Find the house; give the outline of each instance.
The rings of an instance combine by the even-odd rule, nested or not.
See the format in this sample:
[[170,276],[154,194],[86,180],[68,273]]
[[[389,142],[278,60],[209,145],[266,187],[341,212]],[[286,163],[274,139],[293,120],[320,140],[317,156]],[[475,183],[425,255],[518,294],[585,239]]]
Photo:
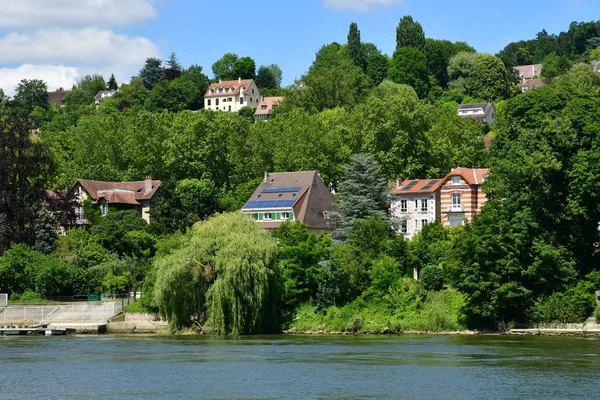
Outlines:
[[48,102],[50,106],[55,105],[62,107],[64,107],[65,103],[65,97],[71,92],[69,91],[55,91],[53,92],[48,92]]
[[514,68],[519,74],[522,83],[530,79],[533,79],[540,76],[540,73],[542,68],[542,64],[534,64],[532,65],[515,66]]
[[325,185],[316,171],[307,171],[303,172],[293,172],[271,173],[265,172],[264,179],[243,207],[241,213],[249,215],[265,229],[277,229],[285,221],[300,221],[308,225],[309,231],[321,233],[333,231],[328,226],[327,221],[329,212],[335,211],[335,201],[330,191]]
[[459,167],[454,169],[441,181],[439,198],[440,198],[441,211],[440,218],[442,225],[451,227],[464,224],[464,221],[472,221],[474,216],[480,212],[481,208],[487,200],[486,194],[482,191],[482,185],[489,175],[490,169],[485,169],[463,168]]
[[95,104],[98,105],[102,103],[104,99],[111,97],[118,91],[115,90],[110,90],[106,91],[102,91],[98,92],[96,96],[94,98]]
[[397,221],[397,233],[403,235],[406,239],[410,239],[420,231],[425,225],[436,221],[440,221],[441,210],[440,195],[440,187],[443,179],[402,180],[398,179],[390,191],[392,196],[391,203],[391,216],[393,220]]
[[600,73],[600,61],[596,60],[592,62],[593,71],[596,73]]
[[487,103],[463,104],[459,105],[457,113],[458,116],[466,118],[471,118],[475,120],[483,122],[487,124],[491,124],[495,122],[494,113],[495,115],[496,109],[494,103],[489,102]]
[[544,86],[542,79],[536,78],[532,79],[530,79],[522,83],[521,84],[521,92],[524,93],[535,88],[541,87]]
[[147,177],[142,181],[120,182],[110,182],[80,179],[79,178],[69,190],[77,200],[76,216],[77,224],[86,224],[83,215],[83,202],[90,197],[93,205],[99,207],[100,211],[103,216],[109,212],[109,208],[122,209],[135,209],[146,222],[150,224],[150,210],[157,204],[160,199],[161,193],[161,181]]
[[236,112],[245,107],[257,108],[262,97],[253,79],[239,79],[230,81],[221,81],[210,85],[205,95],[204,107],[206,110]]
[[274,106],[282,102],[286,97],[262,97],[261,101],[258,106],[255,113],[254,117],[255,121],[260,120],[268,120],[272,111]]

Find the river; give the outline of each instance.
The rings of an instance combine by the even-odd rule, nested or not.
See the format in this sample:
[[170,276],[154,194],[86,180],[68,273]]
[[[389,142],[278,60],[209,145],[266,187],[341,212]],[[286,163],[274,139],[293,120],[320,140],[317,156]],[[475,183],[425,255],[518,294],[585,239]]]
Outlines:
[[262,336],[230,339],[206,336],[85,336],[50,337],[0,337],[0,399],[132,399],[179,398],[340,399],[523,399],[600,398],[600,337],[565,337],[457,336]]

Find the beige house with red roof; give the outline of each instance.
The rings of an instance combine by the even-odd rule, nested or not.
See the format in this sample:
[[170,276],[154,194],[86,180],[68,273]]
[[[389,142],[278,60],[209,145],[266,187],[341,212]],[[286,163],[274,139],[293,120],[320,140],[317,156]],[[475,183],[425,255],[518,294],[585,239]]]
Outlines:
[[427,224],[440,220],[440,189],[441,179],[418,179],[414,180],[406,180],[402,181],[398,180],[390,192],[392,196],[391,205],[391,218],[397,222],[397,233],[403,235],[406,239],[410,239],[420,231]]
[[76,213],[77,224],[85,224],[83,213],[83,202],[89,198],[94,206],[98,206],[103,216],[109,212],[109,207],[121,209],[135,209],[146,222],[150,224],[150,210],[157,204],[160,199],[160,191],[161,181],[157,180],[152,180],[150,176],[143,181],[119,182],[110,182],[80,179],[76,181],[69,191],[74,194],[78,202]]
[[440,190],[440,195],[441,213],[440,217],[441,223],[445,226],[454,226],[463,225],[465,221],[471,222],[474,216],[478,214],[487,200],[486,194],[482,189],[482,185],[489,175],[490,169],[485,169],[463,168],[459,167],[454,169],[441,181]]
[[263,97],[256,110],[254,117],[255,121],[260,120],[268,120],[272,111],[274,106],[284,101],[285,97]]
[[204,97],[204,108],[213,111],[219,111],[236,112],[245,107],[257,108],[261,100],[261,96],[258,88],[253,79],[237,79],[239,80],[221,81],[210,85]]
[[535,64],[531,65],[527,65],[517,66],[513,68],[520,74],[522,84],[529,79],[533,79],[539,77],[542,69],[542,64]]
[[243,207],[241,212],[250,216],[265,229],[277,229],[284,221],[300,221],[308,225],[308,229],[314,233],[332,232],[327,223],[328,213],[336,210],[335,201],[330,191],[325,185],[316,171],[265,173],[263,181]]

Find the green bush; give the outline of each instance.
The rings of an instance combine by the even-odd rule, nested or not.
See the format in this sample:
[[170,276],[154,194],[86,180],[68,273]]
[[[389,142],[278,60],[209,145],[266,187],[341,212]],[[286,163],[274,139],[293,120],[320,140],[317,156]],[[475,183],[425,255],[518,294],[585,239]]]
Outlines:
[[442,269],[436,266],[428,266],[423,268],[420,275],[420,282],[424,289],[430,291],[428,290],[438,291],[443,289],[444,283],[444,273]]
[[580,323],[585,321],[591,314],[594,308],[595,301],[593,295],[577,288],[572,288],[563,293],[555,293],[551,296],[538,299],[532,308],[531,317],[532,322],[541,323]]

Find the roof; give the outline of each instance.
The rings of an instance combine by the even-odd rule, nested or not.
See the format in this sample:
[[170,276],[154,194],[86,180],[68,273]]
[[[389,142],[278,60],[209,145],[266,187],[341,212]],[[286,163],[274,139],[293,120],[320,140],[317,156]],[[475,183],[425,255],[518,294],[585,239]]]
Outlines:
[[[296,219],[306,224],[312,229],[328,229],[323,212],[335,211],[335,201],[331,193],[327,188],[316,171],[298,172],[266,173],[263,182],[259,185],[242,210],[246,212],[257,209],[265,210],[281,208],[292,208]],[[282,222],[261,222],[262,226],[269,228],[277,228]]]
[[544,86],[544,83],[542,79],[536,78],[534,79],[530,79],[526,81],[521,84],[521,88],[523,88],[525,87],[529,89],[533,89],[539,87]]
[[150,190],[146,193],[145,188],[146,181],[116,182],[112,182],[78,179],[72,187],[71,190],[80,184],[82,187],[92,199],[95,204],[101,199],[105,199],[109,203],[113,203],[139,205],[139,201],[150,200],[156,193],[161,185],[161,181],[148,179],[151,184]]
[[[239,80],[223,81],[219,81],[221,82],[211,84],[207,90],[205,97],[218,97],[230,95],[236,95],[240,93],[240,88],[247,89],[253,83],[253,79],[237,79]],[[220,89],[221,93],[216,92]]]
[[56,91],[52,92],[48,92],[48,101],[50,105],[63,105],[66,95],[70,93],[70,91]]
[[[458,107],[457,115],[461,117],[478,118],[485,117],[491,112],[495,111],[495,105],[491,101],[486,103],[480,103],[460,104]],[[479,114],[475,114],[461,113],[460,110],[468,110],[470,109],[482,109],[483,115]]]
[[264,97],[257,107],[255,114],[256,115],[270,114],[271,113],[274,106],[282,102],[285,98],[286,97]]
[[597,73],[600,73],[600,62],[596,62],[596,63],[593,67],[593,71]]
[[444,179],[445,182],[449,177],[456,176],[460,176],[470,185],[481,185],[484,180],[485,176],[490,174],[490,169],[488,168],[481,169],[469,168],[463,168],[459,167],[452,170]]
[[436,191],[444,181],[441,179],[416,179],[414,180],[406,180],[402,181],[400,187],[396,185],[391,189],[390,193],[397,195],[419,193],[432,193]]
[[101,100],[106,97],[110,97],[114,95],[116,92],[116,90],[110,90],[108,91],[102,91],[98,92],[94,98],[94,100]]
[[542,67],[542,64],[535,64],[531,65],[527,65],[517,66],[513,68],[518,71],[522,78],[526,80],[534,78],[534,76],[538,76]]

